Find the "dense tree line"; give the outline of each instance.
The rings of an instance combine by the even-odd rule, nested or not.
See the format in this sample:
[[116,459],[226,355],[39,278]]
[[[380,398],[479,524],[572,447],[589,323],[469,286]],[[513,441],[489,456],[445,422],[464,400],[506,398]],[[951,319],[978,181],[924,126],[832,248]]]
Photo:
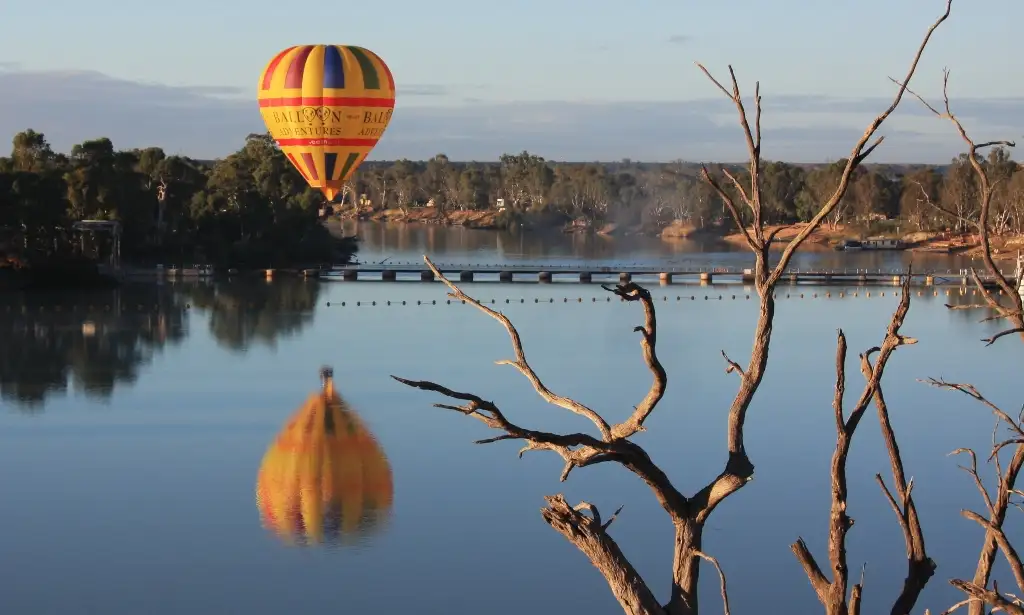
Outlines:
[[[74,146],[67,155],[54,152],[42,134],[29,129],[15,136],[10,157],[0,157],[0,253],[0,261],[36,262],[98,253],[109,239],[74,231],[73,222],[85,219],[119,220],[123,229],[121,245],[123,261],[135,263],[207,263],[230,267],[261,267],[346,261],[356,249],[354,240],[335,240],[320,222],[325,203],[321,193],[308,187],[267,135],[250,135],[241,149],[221,160],[203,161],[167,154],[158,148],[116,150],[108,138],[93,139]],[[529,220],[540,225],[622,223],[656,229],[679,220],[703,229],[724,224],[722,200],[699,176],[700,163],[676,162],[555,163],[527,151],[503,155],[498,162],[453,162],[441,153],[428,161],[365,162],[338,198],[342,209],[366,197],[370,209],[408,209],[432,203],[444,212],[496,209],[503,202],[501,224]],[[832,226],[851,223],[866,228],[898,225],[902,232],[969,229],[978,212],[978,179],[964,155],[943,166],[907,165],[866,165],[858,167],[851,189],[826,222]],[[796,164],[768,161],[760,171],[767,224],[807,221],[815,205],[836,187],[846,160],[828,164]],[[1024,233],[1024,173],[1004,149],[995,148],[984,162],[997,186],[990,217],[994,233]],[[729,170],[741,183],[749,180],[743,166],[714,164],[711,171]]]
[[[677,161],[669,163],[640,163],[627,160],[614,163],[555,163],[525,151],[519,154],[504,154],[497,163],[455,163],[442,154],[426,161],[366,162],[341,197],[348,204],[364,193],[374,209],[417,207],[431,202],[446,211],[493,209],[501,198],[509,216],[547,213],[564,221],[611,222],[659,227],[675,221],[689,222],[701,228],[724,223],[722,202],[708,184],[699,179],[700,164]],[[964,154],[943,166],[911,165],[865,165],[858,168],[851,189],[827,221],[830,226],[852,223],[867,226],[876,221],[898,221],[905,231],[966,230],[977,216],[979,204],[977,178]],[[767,162],[760,171],[767,223],[806,222],[837,185],[846,161],[840,160],[830,164],[793,164],[777,161]],[[992,228],[995,233],[1024,233],[1024,172],[1005,149],[995,148],[985,162],[992,179],[999,182],[992,208]],[[727,169],[741,182],[750,182],[747,170],[740,165],[708,165],[713,172]]]
[[210,164],[166,153],[158,147],[118,151],[107,137],[76,144],[67,155],[54,152],[42,134],[29,129],[15,136],[10,157],[0,157],[0,250],[7,252],[7,261],[43,262],[66,261],[94,254],[110,240],[104,236],[86,236],[72,227],[77,220],[118,220],[122,227],[121,252],[124,263],[207,263],[233,267],[257,267],[346,261],[355,250],[355,241],[333,239],[320,220],[323,199],[319,192],[308,187],[276,146],[263,135],[251,135],[239,151]]

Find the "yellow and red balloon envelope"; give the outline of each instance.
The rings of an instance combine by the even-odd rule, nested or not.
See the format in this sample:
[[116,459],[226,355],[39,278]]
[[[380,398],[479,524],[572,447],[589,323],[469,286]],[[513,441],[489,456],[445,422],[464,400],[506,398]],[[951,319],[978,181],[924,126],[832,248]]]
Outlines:
[[365,535],[380,527],[390,514],[393,498],[392,470],[383,451],[359,418],[339,396],[330,377],[321,392],[313,394],[285,426],[265,453],[259,469],[256,488],[257,505],[263,525],[289,542],[298,544],[339,543]]
[[289,47],[277,54],[265,67],[258,84],[258,100],[261,114],[272,136],[309,185],[322,191],[328,200],[332,200],[381,138],[391,119],[395,101],[395,83],[389,68],[377,54],[363,47],[336,45],[305,45]]

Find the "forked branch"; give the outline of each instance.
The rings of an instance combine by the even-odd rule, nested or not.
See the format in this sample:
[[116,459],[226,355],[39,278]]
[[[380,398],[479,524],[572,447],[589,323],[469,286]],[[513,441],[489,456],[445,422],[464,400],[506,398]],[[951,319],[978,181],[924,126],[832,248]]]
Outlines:
[[[707,560],[702,548],[703,525],[719,503],[753,479],[754,467],[746,452],[744,434],[746,414],[766,371],[774,322],[774,289],[797,249],[836,207],[847,192],[854,170],[882,141],[875,133],[901,102],[905,88],[901,88],[887,109],[872,121],[854,147],[839,185],[812,219],[785,248],[777,266],[769,268],[769,238],[764,238],[760,171],[761,159],[761,113],[759,87],[755,88],[755,113],[751,124],[733,71],[731,93],[699,65],[712,81],[735,103],[747,143],[750,161],[750,187],[745,187],[732,174],[725,174],[750,211],[754,224],[752,232],[744,228],[739,207],[705,168],[702,175],[718,193],[755,255],[755,285],[760,301],[752,350],[746,368],[726,357],[729,371],[739,374],[739,388],[729,408],[726,435],[727,455],[723,469],[690,498],[678,491],[664,473],[630,437],[640,430],[663,396],[668,379],[656,353],[657,326],[650,294],[639,286],[627,284],[610,289],[625,300],[641,302],[645,313],[645,324],[637,328],[641,335],[641,351],[654,380],[646,395],[621,423],[612,424],[588,406],[550,391],[529,364],[518,332],[506,316],[481,304],[444,277],[427,257],[426,264],[449,289],[451,297],[468,303],[500,322],[509,334],[515,358],[501,363],[512,365],[529,380],[539,395],[551,404],[589,419],[599,434],[558,434],[528,429],[513,422],[491,402],[429,382],[395,378],[406,385],[435,392],[460,401],[462,405],[439,405],[476,418],[502,434],[482,441],[520,440],[526,443],[522,450],[551,450],[564,460],[563,481],[574,468],[615,460],[646,482],[672,520],[675,532],[670,602],[658,608],[640,576],[622,557],[595,514],[588,515],[561,502],[549,499],[544,518],[580,549],[601,572],[628,614],[697,615],[700,562]],[[865,356],[864,360],[872,372],[863,407],[873,398],[889,355],[895,347],[912,341],[898,336],[877,350],[879,357],[874,367]],[[910,65],[905,80],[909,82],[934,31],[949,17],[952,0],[946,0],[945,12],[928,29]]]
[[[604,524],[596,507],[586,501],[575,507],[569,506],[562,494],[545,496],[548,506],[540,510],[544,521],[570,541],[604,574],[615,597],[628,615],[662,615],[664,611],[640,575],[626,558],[617,544],[606,531],[611,519]],[[590,515],[583,514],[584,510],[590,511]]]
[[[890,321],[885,338],[880,346],[871,348],[860,356],[861,367],[866,383],[856,403],[848,414],[844,411],[846,376],[847,341],[843,332],[839,330],[836,357],[836,382],[833,408],[837,440],[831,464],[832,499],[829,520],[829,564],[834,576],[829,580],[801,537],[790,547],[803,568],[827,615],[845,615],[858,613],[863,583],[856,584],[850,592],[846,544],[846,536],[855,523],[848,515],[847,460],[854,434],[868,406],[874,399],[883,427],[883,434],[886,438],[900,502],[896,502],[887,488],[883,487],[899,519],[907,541],[910,570],[907,581],[893,608],[892,613],[909,613],[935,568],[927,556],[911,495],[912,484],[904,482],[902,464],[882,394],[881,380],[888,362],[897,347],[916,343],[915,339],[904,336],[899,332],[910,307],[909,272],[904,281],[900,302]],[[872,364],[871,355],[876,353],[878,357]]]
[[893,483],[893,490],[889,489],[879,473],[875,478],[895,514],[903,535],[907,559],[907,571],[901,591],[894,602],[891,611],[891,615],[909,615],[917,602],[921,593],[934,574],[937,565],[927,554],[923,530],[913,496],[913,479],[907,479],[896,437],[889,418],[889,411],[880,386],[875,393],[875,403],[882,432],[890,460]]
[[[737,109],[739,120],[747,142],[749,163],[750,185],[749,190],[739,190],[752,212],[753,222],[753,234],[746,228],[733,199],[706,167],[702,167],[702,177],[716,192],[753,252],[767,256],[768,244],[765,240],[762,228],[763,215],[760,182],[761,150],[761,109],[759,85],[755,86],[755,125],[751,129],[746,108],[734,70],[730,64],[731,90],[727,88],[710,73],[701,63],[696,64],[722,93],[733,102]],[[759,285],[772,286],[784,273],[797,249],[837,207],[847,192],[857,167],[883,142],[884,136],[875,137],[878,130],[900,104],[907,90],[906,85],[901,85],[889,106],[870,123],[851,151],[836,189],[810,221],[785,247],[776,265],[769,275],[766,268],[762,274],[757,274],[756,281]],[[902,83],[909,84],[914,74],[933,33],[950,16],[952,0],[947,0],[945,11],[929,28],[920,44]],[[763,264],[759,257],[758,265],[766,265],[767,258]],[[734,178],[730,178],[731,183],[738,185]]]
[[[1007,599],[1000,594],[993,582],[993,592],[986,589],[989,583],[997,551],[1003,554],[1020,591],[1024,594],[1024,563],[1005,533],[1004,527],[1009,507],[1013,503],[1012,498],[1019,493],[1015,486],[1024,465],[1024,426],[1021,415],[1015,418],[988,399],[973,384],[953,383],[938,379],[928,379],[926,383],[943,389],[960,392],[986,406],[997,417],[997,426],[1002,425],[1009,431],[1009,437],[1000,438],[993,432],[993,446],[988,458],[996,467],[997,483],[994,497],[990,494],[977,470],[977,456],[973,450],[968,448],[959,449],[952,454],[967,454],[972,461],[969,467],[961,466],[971,477],[984,502],[987,517],[969,510],[961,510],[962,515],[985,528],[986,532],[973,579],[969,582],[961,579],[954,579],[949,581],[973,599],[968,605],[970,615],[983,615],[985,604],[1004,609],[1007,613],[1016,612],[1002,605]],[[1013,450],[1009,461],[1004,468],[999,455],[1007,448]]]
[[[773,331],[775,303],[773,293],[797,249],[837,206],[846,194],[857,166],[881,143],[882,137],[875,138],[877,131],[899,105],[906,89],[901,87],[888,107],[871,122],[853,148],[839,184],[817,213],[785,247],[776,266],[769,268],[769,243],[762,232],[761,161],[761,113],[759,87],[754,88],[754,120],[752,125],[734,70],[729,66],[731,88],[727,88],[699,63],[699,68],[734,105],[747,143],[749,164],[750,186],[739,191],[746,205],[750,207],[754,223],[752,231],[746,228],[739,213],[740,209],[732,197],[706,167],[702,169],[702,177],[716,192],[745,238],[755,257],[754,282],[760,301],[759,317],[755,328],[753,348],[746,369],[728,359],[730,370],[742,375],[740,386],[729,409],[727,436],[728,456],[725,469],[694,496],[694,509],[700,511],[698,519],[704,520],[721,501],[741,488],[753,477],[754,467],[746,452],[744,434],[746,414],[765,374]],[[904,81],[910,81],[934,32],[950,15],[952,0],[946,0],[944,12],[929,27],[913,58]],[[727,175],[729,181],[736,184],[735,178]]]
[[1019,602],[1015,602],[999,592],[998,587],[990,590],[978,584],[962,580],[954,579],[951,584],[974,599],[967,604],[969,607],[982,606],[987,604],[997,608],[1008,615],[1024,615],[1024,608]]
[[977,220],[967,219],[934,202],[922,185],[923,200],[941,213],[975,226],[979,233],[982,259],[987,272],[995,281],[1002,295],[1009,297],[1010,305],[1004,305],[983,282],[977,272],[972,268],[971,272],[974,283],[988,306],[1011,323],[1011,328],[984,340],[989,346],[1000,338],[1016,333],[1024,333],[1024,300],[995,263],[992,254],[990,220],[991,209],[997,181],[993,181],[979,156],[979,151],[996,146],[1015,148],[1015,141],[1001,140],[978,143],[970,136],[957,116],[952,112],[948,91],[950,73],[948,69],[943,71],[943,112],[930,104],[921,96],[906,86],[907,82],[889,78],[895,83],[919,100],[923,106],[939,118],[949,120],[967,146],[967,157],[980,188],[979,214]]
[[596,426],[604,442],[612,439],[610,426],[597,412],[570,398],[555,394],[546,387],[527,361],[519,333],[509,319],[500,312],[487,307],[475,299],[467,295],[459,288],[445,277],[428,257],[424,256],[424,261],[435,275],[452,290],[447,295],[453,299],[465,301],[501,323],[510,337],[515,359],[498,361],[498,365],[511,365],[527,378],[538,394],[547,402],[589,419]]
[[602,285],[604,289],[629,302],[639,301],[643,307],[645,321],[643,325],[635,327],[633,331],[641,333],[641,350],[645,363],[652,374],[653,380],[648,392],[626,420],[613,426],[611,430],[613,439],[627,438],[644,429],[643,423],[651,414],[664,395],[668,380],[667,374],[657,356],[656,348],[657,338],[657,320],[652,298],[648,290],[631,282],[613,287]]

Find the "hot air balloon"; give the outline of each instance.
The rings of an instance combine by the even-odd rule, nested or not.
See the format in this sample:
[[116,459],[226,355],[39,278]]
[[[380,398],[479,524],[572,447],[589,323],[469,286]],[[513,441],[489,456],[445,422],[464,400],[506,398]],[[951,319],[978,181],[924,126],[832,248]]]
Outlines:
[[290,419],[266,452],[259,468],[256,487],[257,505],[263,526],[293,544],[343,544],[371,533],[383,526],[389,515],[393,498],[393,487],[391,469],[385,454],[358,417],[341,398],[335,389],[332,370],[326,368],[322,371],[323,389],[309,397],[303,406]]
[[395,101],[395,83],[389,68],[377,54],[363,47],[336,45],[305,45],[289,47],[272,58],[263,71],[258,86],[258,100],[261,114],[271,135],[310,186],[320,189],[329,201],[333,199],[380,139],[391,119]]

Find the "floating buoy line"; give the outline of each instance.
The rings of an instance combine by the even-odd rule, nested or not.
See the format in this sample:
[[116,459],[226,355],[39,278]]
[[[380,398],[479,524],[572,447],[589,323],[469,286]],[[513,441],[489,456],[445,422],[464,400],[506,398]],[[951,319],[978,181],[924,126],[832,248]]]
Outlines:
[[[326,301],[325,306],[331,307],[426,306],[467,304],[466,300],[448,298],[425,300],[386,300]],[[773,296],[776,300],[791,299],[873,298],[896,297],[900,296],[900,291],[827,291],[810,293],[777,293]],[[587,298],[581,297],[533,297],[532,300],[523,297],[499,299],[474,298],[484,305],[524,304],[587,303],[611,303],[613,298],[610,294],[602,298],[595,296]],[[757,297],[747,294],[703,294],[651,296],[656,302],[709,301],[737,300],[748,301]],[[937,297],[941,295],[977,296],[977,289],[967,291],[962,288],[960,293],[954,293],[950,290],[941,291],[916,291],[916,296],[922,297],[926,296]],[[618,302],[626,302],[624,298],[618,298]]]
[[[142,312],[157,312],[183,308],[187,310],[195,308],[191,303],[173,305],[129,304],[70,305],[0,306],[0,313],[15,314],[41,313]],[[477,298],[483,305],[519,305],[607,303],[626,301],[609,293],[603,296],[599,295],[586,297],[576,296]],[[321,304],[327,307],[373,307],[459,305],[467,301],[448,298],[434,299],[379,299],[363,299],[327,300]],[[902,292],[898,290],[858,290],[806,292],[775,292],[775,300],[811,300],[898,297]],[[651,293],[656,303],[705,301],[757,301],[757,295],[748,293],[698,293],[670,295]],[[981,298],[977,289],[911,290],[916,297],[927,297],[952,296]],[[265,307],[264,303],[239,303],[239,309],[256,309]],[[1002,295],[1002,291],[993,291],[993,295]],[[971,303],[978,305],[978,300]]]

